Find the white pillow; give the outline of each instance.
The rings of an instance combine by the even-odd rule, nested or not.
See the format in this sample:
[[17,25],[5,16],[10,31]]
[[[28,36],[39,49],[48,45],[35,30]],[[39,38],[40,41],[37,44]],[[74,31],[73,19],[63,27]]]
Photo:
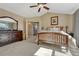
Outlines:
[[50,31],[60,31],[60,28],[50,28]]
[[55,31],[60,31],[60,28],[54,28]]

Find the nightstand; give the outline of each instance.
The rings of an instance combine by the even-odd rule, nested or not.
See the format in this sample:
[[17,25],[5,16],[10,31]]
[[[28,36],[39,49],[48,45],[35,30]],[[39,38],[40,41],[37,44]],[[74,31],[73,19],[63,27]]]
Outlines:
[[70,35],[73,37],[74,37],[74,33],[67,33]]

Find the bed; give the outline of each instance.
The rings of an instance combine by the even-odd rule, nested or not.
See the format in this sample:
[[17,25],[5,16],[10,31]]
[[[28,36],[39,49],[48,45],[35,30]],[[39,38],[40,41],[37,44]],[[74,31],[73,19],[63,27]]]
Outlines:
[[[63,32],[63,27],[59,26],[61,27],[52,27],[51,30],[42,30],[37,33],[37,43],[39,46],[40,42],[42,42],[49,43],[58,45],[62,47],[62,46],[66,48],[66,52],[68,50],[68,46],[69,47],[72,45],[69,46],[69,45],[72,40],[73,39],[74,40],[72,37],[64,31]],[[76,40],[74,44],[75,44],[76,47]],[[70,40],[71,40],[71,41],[70,42]]]

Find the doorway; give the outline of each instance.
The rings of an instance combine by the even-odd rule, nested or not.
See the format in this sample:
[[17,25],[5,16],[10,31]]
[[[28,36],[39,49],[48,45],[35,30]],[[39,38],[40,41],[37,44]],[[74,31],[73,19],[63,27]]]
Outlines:
[[33,35],[35,36],[37,33],[39,29],[39,22],[34,22],[32,23],[33,25]]
[[39,29],[39,22],[29,22],[28,27],[28,33],[29,37],[32,36],[36,36],[37,33]]

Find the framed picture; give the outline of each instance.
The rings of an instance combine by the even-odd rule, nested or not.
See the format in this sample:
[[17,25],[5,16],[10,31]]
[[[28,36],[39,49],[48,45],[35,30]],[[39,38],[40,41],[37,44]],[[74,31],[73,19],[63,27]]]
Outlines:
[[58,16],[53,16],[55,17],[51,17],[51,25],[58,25]]

